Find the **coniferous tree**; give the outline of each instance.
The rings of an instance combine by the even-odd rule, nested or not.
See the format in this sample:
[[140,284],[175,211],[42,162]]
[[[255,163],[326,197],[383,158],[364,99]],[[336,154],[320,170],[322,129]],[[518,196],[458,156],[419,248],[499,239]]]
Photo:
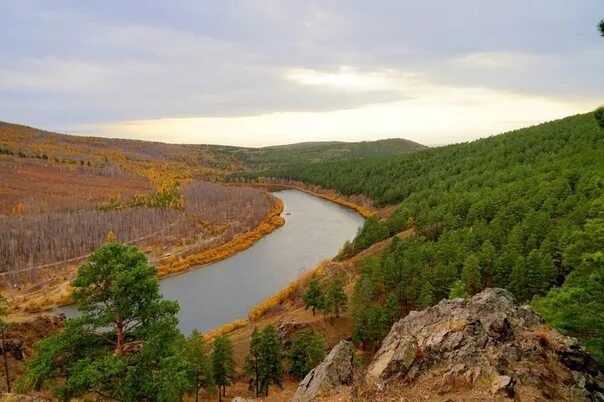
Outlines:
[[434,295],[433,297],[434,288],[431,283],[426,279],[423,283],[420,294],[418,300],[418,304],[421,309],[424,309],[432,305],[434,301]]
[[310,280],[310,282],[306,291],[303,296],[303,302],[306,309],[311,308],[314,317],[316,309],[322,309],[325,303],[325,296],[322,290],[320,283],[317,279]]
[[207,345],[202,334],[195,329],[187,341],[186,357],[190,364],[191,376],[191,380],[195,394],[195,398],[196,402],[199,400],[199,394],[202,389],[204,389],[210,392],[214,390],[215,387],[210,358]]
[[529,297],[528,281],[527,280],[526,261],[522,256],[518,255],[514,264],[510,277],[510,281],[509,288],[520,301],[526,301]]
[[112,242],[99,247],[79,269],[77,276],[72,283],[74,296],[81,314],[76,318],[67,320],[65,328],[58,334],[42,340],[35,345],[36,355],[29,363],[29,376],[36,388],[40,388],[45,380],[53,380],[54,392],[64,400],[88,393],[94,393],[106,398],[127,401],[147,399],[154,400],[179,401],[189,386],[188,364],[180,352],[183,348],[184,339],[176,327],[178,307],[176,302],[162,300],[154,267],[148,265],[145,255],[136,249],[116,242]]
[[483,244],[480,250],[479,255],[479,264],[480,264],[482,280],[483,280],[482,287],[489,287],[493,285],[494,279],[496,252],[495,248],[490,240],[486,240]]
[[526,295],[527,299],[531,299],[535,295],[541,294],[543,288],[546,286],[545,281],[546,280],[543,268],[543,265],[539,251],[533,248],[526,258],[526,289],[527,293]]
[[333,325],[333,317],[339,318],[341,312],[346,311],[347,307],[347,303],[348,299],[346,293],[344,292],[342,280],[340,278],[336,278],[331,282],[327,293],[325,302],[324,309],[327,314],[331,314],[332,320],[331,321]]
[[259,347],[260,351],[260,392],[267,396],[269,395],[269,387],[272,383],[281,387],[281,380],[283,369],[283,354],[281,344],[276,331],[275,327],[271,325],[267,325],[261,333],[261,339]]
[[388,323],[388,325],[392,325],[399,317],[400,306],[397,298],[394,292],[388,294],[384,308],[385,317]]
[[463,266],[462,275],[462,279],[469,293],[472,295],[479,292],[482,286],[482,278],[481,280],[479,261],[476,255],[472,254],[465,259]]
[[456,280],[452,285],[449,293],[449,297],[450,299],[461,298],[465,299],[469,297],[465,284],[462,280]]
[[247,373],[254,375],[254,383],[255,393],[256,397],[259,397],[260,390],[259,386],[260,382],[261,368],[261,350],[262,334],[258,327],[255,327],[251,335],[250,340],[250,345],[248,354],[245,359],[244,364],[244,368]]
[[219,401],[222,401],[222,397],[226,395],[226,387],[231,385],[235,377],[235,364],[233,354],[233,347],[231,341],[225,334],[216,338],[213,343],[212,358],[212,370],[215,384],[218,386],[218,391]]
[[535,300],[532,304],[549,322],[566,335],[574,336],[583,341],[588,350],[600,364],[604,364],[604,314],[604,260],[604,207],[604,198],[599,202],[594,203],[599,208],[598,217],[588,220],[583,231],[573,245],[568,249],[573,253],[577,252],[581,254],[581,261],[579,266],[569,274],[561,287],[551,289],[546,296]]
[[325,341],[322,335],[314,332],[309,329],[303,329],[294,336],[289,354],[290,362],[289,373],[295,377],[301,379],[305,377],[310,370],[318,365],[325,358]]

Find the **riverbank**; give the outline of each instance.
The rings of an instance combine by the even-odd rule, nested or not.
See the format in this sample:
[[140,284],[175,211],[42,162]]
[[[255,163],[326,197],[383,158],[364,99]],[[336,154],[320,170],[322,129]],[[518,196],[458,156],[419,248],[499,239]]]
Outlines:
[[[163,257],[156,264],[159,278],[165,278],[183,273],[200,266],[216,262],[230,257],[249,248],[261,239],[283,225],[285,221],[281,216],[284,209],[283,201],[277,197],[269,195],[273,203],[273,207],[267,216],[254,228],[248,231],[235,235],[232,240],[212,248],[184,255],[178,255],[167,257]],[[74,304],[68,280],[37,292],[33,295],[25,295],[13,300],[11,304],[11,315],[20,316],[24,313],[36,313],[60,306]],[[77,267],[71,267],[72,276],[76,274]]]
[[260,182],[236,182],[224,183],[228,185],[240,185],[281,189],[292,189],[307,193],[332,202],[355,211],[365,218],[378,213],[378,210],[374,208],[366,202],[363,204],[351,198],[336,193],[332,191],[316,187],[311,187],[301,182],[293,184],[289,183],[281,183],[269,181],[264,181]]
[[183,257],[177,257],[166,262],[158,266],[158,277],[163,278],[186,272],[195,267],[219,261],[230,257],[250,247],[263,237],[271,233],[286,222],[281,216],[284,208],[283,200],[273,196],[274,203],[273,208],[269,214],[258,226],[251,230],[234,236],[233,239],[219,246]]
[[[350,337],[354,322],[351,309],[342,312],[332,325],[320,312],[313,316],[312,311],[303,307],[302,296],[310,280],[316,279],[325,284],[335,277],[343,279],[345,292],[351,301],[355,282],[363,261],[366,257],[380,254],[391,242],[393,238],[388,238],[343,261],[324,260],[313,269],[301,275],[286,287],[250,309],[247,320],[237,320],[216,329],[206,332],[205,338],[209,341],[219,335],[226,335],[232,340],[237,372],[243,372],[244,358],[249,353],[249,339],[254,328],[261,328],[269,324],[284,328],[291,327],[310,328],[324,337],[329,349],[342,340]],[[283,379],[283,387],[279,388],[275,387],[270,396],[263,400],[279,402],[290,401],[300,381],[287,375]],[[227,390],[228,398],[236,397],[253,398],[253,392],[248,389],[249,376],[241,375]],[[396,237],[403,238],[414,235],[414,230],[407,230],[396,235]],[[370,361],[371,351],[359,351],[364,361]],[[214,400],[213,395],[204,394],[200,400],[207,401]]]

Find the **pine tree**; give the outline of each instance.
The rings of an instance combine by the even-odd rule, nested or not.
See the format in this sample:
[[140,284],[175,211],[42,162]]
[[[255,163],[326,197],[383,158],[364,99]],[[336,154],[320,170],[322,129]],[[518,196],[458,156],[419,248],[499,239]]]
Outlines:
[[279,340],[278,335],[273,325],[267,325],[262,332],[259,350],[260,348],[260,392],[267,396],[269,393],[269,385],[274,384],[280,386],[283,369],[283,354],[281,344]]
[[181,352],[184,347],[184,338],[177,329],[178,302],[162,300],[154,267],[148,265],[145,255],[136,249],[116,242],[111,242],[102,246],[91,255],[86,263],[80,267],[76,278],[72,283],[74,297],[80,311],[80,317],[67,320],[62,332],[36,343],[36,355],[29,363],[29,377],[37,388],[41,387],[44,380],[62,378],[62,381],[53,381],[54,392],[64,400],[90,393],[96,393],[106,398],[118,400],[155,400],[178,401],[190,386],[188,365]]
[[465,286],[465,283],[461,280],[456,280],[452,285],[450,289],[449,295],[449,299],[461,298],[465,299],[469,297],[469,295]]
[[527,299],[531,299],[535,295],[541,294],[541,290],[543,289],[545,278],[541,256],[538,250],[532,249],[526,259],[526,281],[527,293],[526,295]]
[[191,376],[193,387],[195,391],[195,398],[196,402],[199,400],[199,393],[202,389],[206,389],[208,391],[212,391],[215,387],[213,376],[211,363],[207,345],[202,334],[195,329],[187,342],[186,356],[191,368]]
[[256,397],[259,397],[260,372],[261,358],[261,349],[262,335],[260,330],[256,326],[251,334],[250,341],[250,345],[248,354],[245,359],[244,364],[244,368],[247,373],[253,375],[254,379],[255,393]]
[[212,369],[215,383],[218,387],[218,391],[219,401],[222,401],[222,397],[226,395],[226,387],[231,385],[235,377],[235,364],[233,354],[233,349],[231,341],[225,334],[216,338],[213,343],[212,360]]
[[482,287],[488,287],[493,285],[494,279],[493,280],[495,265],[496,251],[493,245],[490,240],[486,240],[483,244],[480,250],[479,257],[479,262],[481,270],[481,275],[483,280]]
[[518,255],[517,257],[510,276],[510,283],[509,288],[520,301],[526,301],[528,298],[528,288],[527,281],[526,264],[525,260],[522,256]]
[[304,329],[296,334],[292,341],[291,347],[289,355],[290,362],[289,374],[300,379],[304,378],[309,371],[320,363],[325,358],[325,341],[323,336],[308,329]]
[[333,316],[335,316],[335,318],[339,318],[341,312],[346,311],[347,307],[347,303],[348,299],[346,294],[343,289],[343,284],[341,278],[335,278],[331,283],[329,289],[327,293],[326,300],[324,308],[325,311],[332,316],[331,321],[333,325]]
[[421,309],[424,309],[430,306],[434,303],[433,296],[434,288],[429,281],[425,280],[422,286],[419,298],[418,299],[418,304]]
[[391,291],[388,295],[386,299],[386,303],[384,307],[384,311],[385,315],[388,325],[392,325],[399,317],[400,307],[398,300],[395,293]]
[[482,281],[480,273],[479,261],[477,257],[473,254],[468,256],[464,262],[462,273],[462,279],[469,293],[472,294],[478,293],[481,289],[482,285]]
[[307,289],[303,296],[303,302],[306,309],[312,308],[313,317],[316,313],[316,309],[322,309],[325,303],[325,296],[321,288],[320,282],[316,279],[311,280]]

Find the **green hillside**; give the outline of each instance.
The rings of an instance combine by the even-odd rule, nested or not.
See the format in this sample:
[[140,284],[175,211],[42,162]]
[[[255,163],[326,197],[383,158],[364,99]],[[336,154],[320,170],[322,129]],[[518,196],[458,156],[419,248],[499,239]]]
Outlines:
[[370,159],[394,156],[425,148],[423,145],[400,138],[373,141],[353,142],[310,142],[258,148],[217,147],[212,149],[219,153],[224,153],[232,155],[251,170],[261,170],[278,166],[294,166],[302,164],[332,161]]
[[[345,247],[344,254],[354,254],[374,243],[406,229],[412,229],[417,235],[393,243],[381,258],[368,262],[357,284],[355,337],[360,340],[377,341],[389,326],[387,308],[397,304],[404,311],[422,308],[450,295],[473,294],[486,287],[495,286],[509,288],[521,300],[534,302],[541,312],[560,329],[585,341],[594,355],[604,362],[604,320],[601,314],[604,309],[604,133],[591,114],[584,114],[468,143],[420,151],[387,159],[322,163],[274,169],[261,175],[298,180],[334,189],[344,194],[367,194],[379,205],[400,203],[398,209],[386,220],[369,219],[353,243]],[[561,289],[549,292],[550,288],[564,285]]]

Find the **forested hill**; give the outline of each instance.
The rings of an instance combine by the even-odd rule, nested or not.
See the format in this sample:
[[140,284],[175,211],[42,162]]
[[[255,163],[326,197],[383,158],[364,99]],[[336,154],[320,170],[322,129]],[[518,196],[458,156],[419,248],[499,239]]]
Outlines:
[[387,159],[322,163],[276,169],[258,175],[303,181],[336,190],[346,195],[361,193],[368,195],[379,205],[400,203],[398,209],[386,220],[369,219],[352,244],[346,244],[343,254],[354,254],[374,243],[406,229],[412,229],[417,235],[401,241],[397,239],[378,260],[368,260],[357,284],[355,295],[355,338],[368,342],[378,342],[389,327],[397,305],[402,313],[428,306],[450,295],[474,294],[484,288],[496,286],[510,289],[520,301],[532,301],[549,321],[565,332],[583,340],[597,358],[604,363],[604,257],[604,132],[591,113],[576,116],[467,143],[420,151]]
[[250,170],[260,170],[274,167],[293,166],[302,164],[333,161],[350,160],[371,159],[398,155],[426,148],[425,146],[402,138],[393,138],[374,141],[352,142],[311,142],[256,148],[222,147],[219,151],[229,154],[246,166]]
[[[429,192],[432,202],[441,190],[448,194],[459,191],[470,193],[477,189],[494,188],[520,180],[524,182],[529,173],[549,173],[547,177],[553,177],[556,173],[549,171],[550,166],[560,173],[560,177],[576,176],[588,161],[594,161],[591,170],[602,169],[604,160],[601,156],[603,136],[591,113],[572,117],[467,143],[429,149],[380,160],[343,161],[311,164],[301,166],[277,168],[255,174],[299,180],[338,190],[343,194],[367,194],[379,205],[390,204],[400,202],[411,194],[418,196]],[[537,177],[532,182],[540,181]]]

